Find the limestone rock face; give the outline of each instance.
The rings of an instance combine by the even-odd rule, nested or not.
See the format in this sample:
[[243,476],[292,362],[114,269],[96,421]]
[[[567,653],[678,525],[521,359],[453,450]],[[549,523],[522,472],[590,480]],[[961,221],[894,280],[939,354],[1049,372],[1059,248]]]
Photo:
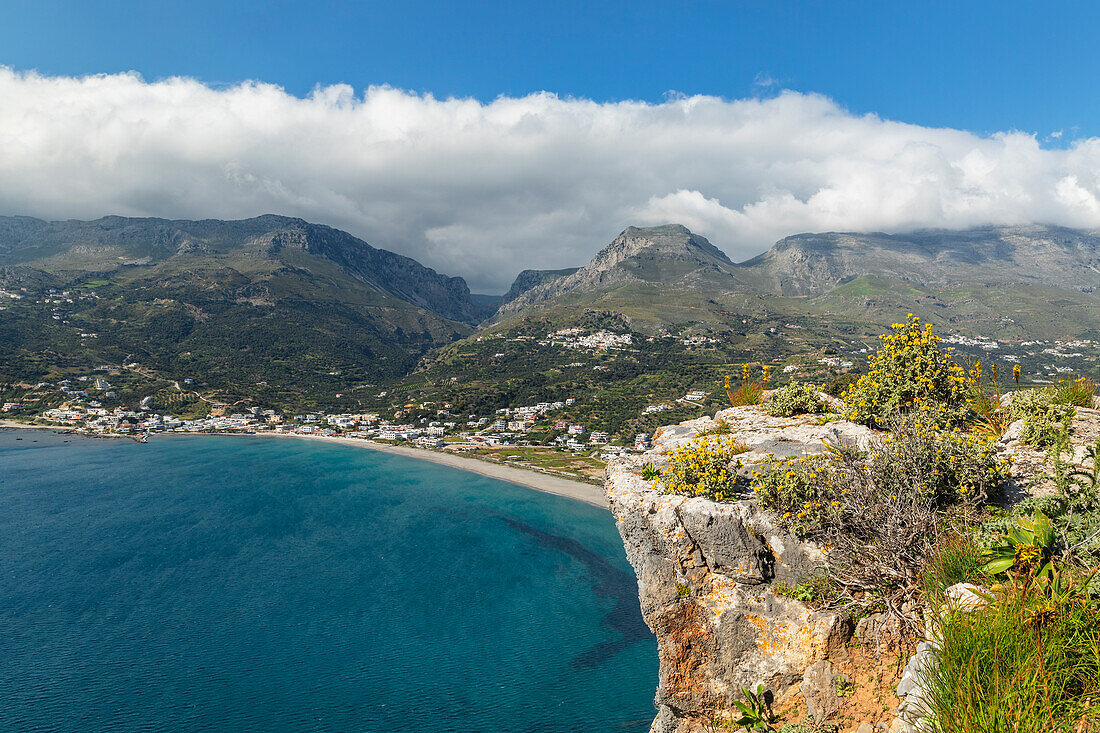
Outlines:
[[761,463],[769,453],[779,458],[796,457],[822,453],[828,444],[853,443],[861,449],[870,449],[875,433],[865,426],[844,420],[835,420],[822,424],[813,416],[773,417],[757,406],[745,406],[720,410],[713,419],[705,417],[662,428],[655,433],[654,443],[655,455],[648,459],[661,463],[661,452],[670,450],[715,427],[721,423],[728,427],[730,433],[749,447],[749,451],[737,457],[745,464]]
[[[844,659],[853,624],[842,614],[814,610],[799,601],[774,593],[776,583],[794,583],[814,573],[825,562],[821,550],[788,534],[751,500],[720,504],[703,498],[661,494],[637,473],[643,462],[662,462],[662,452],[706,429],[714,422],[706,419],[664,429],[654,450],[643,456],[623,459],[609,465],[606,490],[628,557],[637,574],[642,615],[658,637],[660,666],[653,733],[698,733],[742,697],[741,688],[761,684],[774,693],[801,681],[808,667],[827,658]],[[797,455],[820,452],[835,430],[851,441],[870,437],[849,422],[818,425],[810,418],[770,419],[757,408],[733,408],[717,415],[743,424],[733,432],[748,443],[761,461],[767,452]]]

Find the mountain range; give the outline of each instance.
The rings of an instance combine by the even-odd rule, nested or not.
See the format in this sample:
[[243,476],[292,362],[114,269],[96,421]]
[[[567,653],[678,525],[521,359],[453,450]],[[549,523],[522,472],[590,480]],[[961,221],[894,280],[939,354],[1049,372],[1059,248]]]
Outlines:
[[1100,233],[1048,226],[986,227],[963,231],[929,230],[902,235],[845,233],[801,234],[780,240],[764,254],[736,264],[704,238],[677,224],[644,228],[629,227],[579,270],[532,284],[524,291],[511,294],[494,315],[495,322],[533,311],[549,312],[562,305],[600,307],[632,315],[638,325],[649,328],[694,322],[718,326],[737,310],[844,319],[879,327],[904,317],[907,312],[925,312],[930,319],[967,333],[978,332],[1010,338],[1051,338],[1100,330],[1100,300],[1094,293],[1100,286]]
[[[846,233],[802,234],[785,238],[756,258],[737,264],[705,238],[679,225],[628,228],[580,268],[523,271],[503,297],[471,294],[464,280],[439,273],[407,257],[374,247],[346,232],[294,218],[269,215],[241,221],[104,218],[93,221],[46,221],[25,217],[0,217],[0,287],[11,293],[44,294],[0,310],[0,380],[27,379],[89,359],[116,362],[130,358],[175,375],[201,373],[211,386],[295,383],[308,393],[352,379],[369,382],[406,376],[430,350],[536,318],[549,327],[573,326],[591,312],[613,314],[634,330],[741,331],[768,318],[788,319],[810,329],[874,332],[912,311],[960,332],[1012,339],[1061,337],[1100,333],[1100,234],[1041,225],[916,232],[902,235]],[[84,294],[73,303],[55,295],[70,290]]]

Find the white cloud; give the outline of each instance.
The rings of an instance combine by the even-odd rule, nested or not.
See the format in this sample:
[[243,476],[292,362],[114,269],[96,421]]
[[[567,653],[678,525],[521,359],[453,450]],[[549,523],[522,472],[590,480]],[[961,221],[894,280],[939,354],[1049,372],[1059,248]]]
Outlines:
[[705,235],[736,260],[754,256],[782,236],[805,231],[846,230],[903,231],[914,228],[1038,222],[1100,228],[1100,139],[1077,140],[1065,149],[1043,150],[1034,136],[1012,131],[984,137],[958,130],[926,128],[851,113],[824,96],[783,92],[770,99],[727,100],[670,94],[663,103],[602,103],[540,94],[483,103],[467,99],[441,99],[375,86],[358,95],[347,85],[319,88],[303,100],[265,83],[246,83],[218,90],[186,78],[147,82],[134,74],[49,78],[0,68],[0,213],[59,218],[119,215],[238,218],[274,211],[344,228],[374,244],[412,256],[439,270],[467,277],[474,289],[503,289],[520,268],[580,265],[626,225],[680,222]]

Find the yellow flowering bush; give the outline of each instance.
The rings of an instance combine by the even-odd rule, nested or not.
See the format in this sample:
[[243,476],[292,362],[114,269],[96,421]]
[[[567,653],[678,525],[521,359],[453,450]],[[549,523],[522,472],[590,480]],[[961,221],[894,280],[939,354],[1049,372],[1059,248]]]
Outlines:
[[797,536],[814,535],[826,525],[829,513],[837,508],[831,503],[834,492],[835,460],[831,454],[781,459],[770,456],[759,469],[753,471],[751,475],[751,485],[756,498],[763,507],[776,511],[780,516],[780,524]]
[[967,409],[968,378],[965,369],[938,347],[940,338],[934,334],[931,324],[922,326],[918,317],[909,314],[906,322],[893,324],[891,333],[880,336],[882,347],[871,357],[868,371],[842,396],[850,409],[849,418],[873,427],[882,427],[890,417],[905,412],[941,412],[946,419],[954,421],[962,417]]
[[871,484],[887,494],[902,495],[913,492],[941,507],[961,503],[981,503],[994,494],[1009,477],[1009,465],[997,455],[996,436],[968,433],[954,427],[929,422],[917,415],[897,423],[893,433],[867,457],[866,468]]
[[741,464],[734,457],[748,450],[744,443],[735,438],[715,436],[701,436],[673,450],[668,456],[668,466],[661,472],[658,482],[663,492],[693,496],[701,496],[718,501],[738,499],[738,470]]
[[975,504],[985,501],[1008,477],[1008,464],[997,456],[996,440],[912,418],[901,422],[871,452],[862,452],[849,448],[801,458],[770,459],[752,473],[752,489],[761,506],[778,512],[781,524],[798,536],[819,536],[831,526],[841,528],[852,524],[852,511],[864,515],[874,512],[870,505],[883,501],[937,509],[961,503]]

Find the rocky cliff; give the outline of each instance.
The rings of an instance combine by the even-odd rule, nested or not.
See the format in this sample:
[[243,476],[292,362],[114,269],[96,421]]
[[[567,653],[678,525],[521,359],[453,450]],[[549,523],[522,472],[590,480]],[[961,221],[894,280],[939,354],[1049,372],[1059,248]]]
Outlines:
[[[663,465],[665,452],[715,425],[705,418],[661,430],[652,451],[642,456],[623,459],[610,465],[605,489],[629,558],[638,576],[642,616],[658,637],[660,668],[653,733],[692,733],[707,730],[743,697],[741,688],[762,684],[775,697],[789,696],[814,662],[845,660],[854,622],[842,613],[817,610],[775,591],[781,583],[794,584],[819,570],[825,558],[820,549],[788,534],[750,500],[721,504],[703,498],[661,494],[638,474],[643,462]],[[756,408],[734,408],[717,414],[751,450],[739,457],[747,464],[760,461],[768,452],[782,457],[820,453],[828,441],[849,440],[865,443],[872,437],[866,428],[839,420],[820,426],[811,418],[772,418]]]
[[1097,232],[1039,225],[988,227],[960,231],[930,230],[894,235],[878,233],[838,233],[800,234],[782,239],[766,252],[740,265],[740,276],[763,291],[796,296],[818,296],[861,276],[875,276],[931,288],[966,286],[1010,287],[1031,285],[1093,293],[1100,280],[1100,237]]

